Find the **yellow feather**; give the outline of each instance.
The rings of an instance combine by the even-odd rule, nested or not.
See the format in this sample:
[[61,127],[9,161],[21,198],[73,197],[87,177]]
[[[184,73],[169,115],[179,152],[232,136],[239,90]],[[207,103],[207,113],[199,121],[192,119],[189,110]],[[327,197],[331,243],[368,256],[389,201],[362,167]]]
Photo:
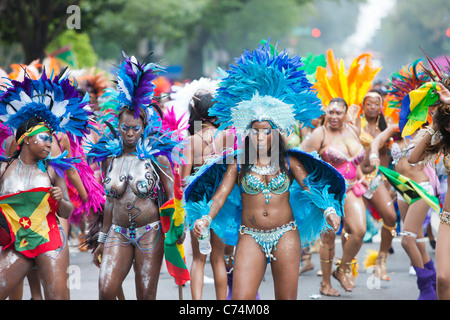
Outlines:
[[370,267],[375,265],[375,262],[378,256],[378,251],[377,251],[370,249],[367,252],[366,259],[364,263],[364,268],[366,269]]
[[356,259],[353,259],[352,262],[352,270],[353,276],[355,279],[358,275],[358,270],[359,266]]
[[332,49],[327,50],[327,69],[319,66],[316,71],[316,77],[317,81],[313,86],[318,92],[318,97],[322,99],[322,103],[326,108],[331,99],[337,97],[343,98],[349,106],[353,104],[361,106],[362,100],[369,90],[372,84],[374,78],[381,68],[373,68],[371,60],[371,55],[368,53],[363,53],[353,60],[348,72],[346,72],[343,59],[336,60]]
[[348,103],[349,103],[349,99],[348,84],[348,80],[346,75],[345,72],[344,60],[342,58],[340,61],[339,73],[339,77],[341,90],[341,97]]
[[[355,259],[353,259],[351,263],[350,263],[351,265],[352,275],[355,279],[358,275],[358,270],[359,266],[357,260]],[[339,268],[341,261],[341,259],[338,259],[336,263],[336,264]]]

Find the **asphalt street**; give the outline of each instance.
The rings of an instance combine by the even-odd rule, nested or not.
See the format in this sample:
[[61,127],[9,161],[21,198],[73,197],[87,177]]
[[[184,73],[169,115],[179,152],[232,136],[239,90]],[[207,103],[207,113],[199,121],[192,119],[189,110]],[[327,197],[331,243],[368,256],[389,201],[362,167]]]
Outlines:
[[[340,292],[341,296],[337,298],[320,295],[319,288],[321,277],[317,275],[320,265],[318,253],[313,253],[311,258],[315,269],[300,275],[298,279],[299,283],[298,298],[300,300],[417,300],[418,292],[415,275],[409,275],[409,259],[402,247],[399,238],[394,238],[393,245],[394,253],[389,256],[387,262],[387,267],[391,281],[380,281],[373,277],[371,270],[364,270],[364,262],[370,250],[379,250],[379,239],[376,235],[372,243],[364,243],[357,256],[359,268],[354,290],[350,293],[346,293],[335,279],[332,279],[332,286]],[[92,262],[92,255],[88,252],[80,252],[75,245],[70,245],[69,283],[71,290],[71,300],[98,300],[98,278],[99,270]],[[157,300],[179,300],[179,289],[164,267],[161,271],[157,295]],[[260,296],[262,300],[274,300],[273,281],[269,264],[259,291]],[[215,293],[212,278],[212,270],[208,261],[205,268],[206,277],[203,294],[204,300],[215,300]],[[136,300],[133,269],[132,269],[123,284],[124,295],[127,300]],[[182,289],[182,300],[191,300],[191,296],[189,282]],[[189,268],[191,263],[190,242],[187,238],[186,247],[186,257]],[[27,281],[25,281],[23,299],[30,299],[30,291]],[[336,248],[336,257],[340,257],[341,251],[341,244],[337,239]],[[427,241],[427,250],[434,261],[434,251]]]

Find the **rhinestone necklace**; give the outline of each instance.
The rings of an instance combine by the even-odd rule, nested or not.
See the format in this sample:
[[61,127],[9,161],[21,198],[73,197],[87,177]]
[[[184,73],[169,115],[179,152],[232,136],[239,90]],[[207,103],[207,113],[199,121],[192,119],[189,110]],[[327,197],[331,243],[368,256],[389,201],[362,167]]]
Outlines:
[[256,173],[260,175],[269,175],[274,174],[278,172],[278,168],[276,166],[272,165],[262,166],[252,165],[250,169],[251,171]]

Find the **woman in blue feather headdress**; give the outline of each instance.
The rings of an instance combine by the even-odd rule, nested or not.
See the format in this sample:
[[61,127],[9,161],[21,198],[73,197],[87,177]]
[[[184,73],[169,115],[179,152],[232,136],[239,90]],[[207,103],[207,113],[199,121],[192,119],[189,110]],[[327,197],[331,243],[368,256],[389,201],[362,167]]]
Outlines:
[[70,295],[67,285],[67,269],[69,265],[69,254],[64,231],[56,216],[66,219],[70,216],[73,207],[70,201],[64,177],[65,170],[72,169],[75,159],[66,158],[67,152],[53,158],[50,153],[52,145],[53,133],[69,133],[80,137],[89,131],[88,117],[91,113],[85,108],[89,99],[80,95],[76,88],[65,74],[47,77],[45,70],[40,79],[35,80],[25,77],[23,81],[12,81],[0,97],[0,119],[15,135],[17,149],[11,157],[3,160],[0,166],[0,190],[2,207],[0,211],[0,234],[7,235],[0,240],[3,250],[0,254],[1,281],[0,299],[5,299],[24,277],[37,265],[40,278],[42,282],[46,299],[69,299]]
[[106,104],[113,113],[113,117],[106,122],[108,128],[98,142],[91,145],[87,157],[88,161],[100,162],[104,175],[104,186],[106,194],[106,202],[103,214],[103,224],[97,238],[92,237],[96,229],[91,229],[88,235],[88,246],[94,249],[94,263],[100,267],[99,286],[99,299],[115,299],[132,265],[134,265],[136,281],[136,294],[138,299],[155,299],[164,249],[164,236],[158,210],[165,201],[174,197],[172,168],[175,162],[180,163],[174,151],[179,143],[173,136],[173,131],[162,131],[162,113],[158,106],[152,103],[155,85],[153,83],[161,69],[159,65],[152,63],[139,63],[135,57],[126,57],[119,67],[117,82],[118,91],[110,89],[103,95],[107,99]]
[[285,150],[284,143],[281,133],[289,133],[297,121],[307,126],[322,113],[319,100],[313,92],[304,72],[298,69],[303,65],[299,56],[290,57],[286,51],[278,53],[267,42],[252,52],[246,50],[219,85],[216,102],[208,114],[217,117],[220,123],[219,130],[232,126],[245,142],[235,156],[225,156],[203,166],[189,180],[185,193],[186,209],[199,211],[201,218],[194,223],[194,233],[200,237],[202,227],[211,225],[217,235],[227,243],[236,245],[232,299],[254,299],[269,262],[275,279],[275,299],[297,299],[298,276],[302,247],[306,247],[318,238],[322,232],[330,229],[336,231],[339,225],[345,191],[345,182],[340,174],[333,168],[313,155],[305,153],[297,149]]

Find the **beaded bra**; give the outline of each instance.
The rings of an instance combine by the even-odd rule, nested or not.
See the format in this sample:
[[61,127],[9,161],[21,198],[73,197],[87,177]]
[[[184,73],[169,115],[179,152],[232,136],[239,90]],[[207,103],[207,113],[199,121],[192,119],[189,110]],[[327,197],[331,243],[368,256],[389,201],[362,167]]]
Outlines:
[[283,172],[272,178],[269,183],[265,183],[258,177],[248,173],[244,176],[241,182],[240,189],[241,193],[244,193],[254,195],[261,193],[264,193],[266,205],[271,198],[271,194],[280,194],[284,193],[288,191],[290,186],[290,180],[288,176]]

